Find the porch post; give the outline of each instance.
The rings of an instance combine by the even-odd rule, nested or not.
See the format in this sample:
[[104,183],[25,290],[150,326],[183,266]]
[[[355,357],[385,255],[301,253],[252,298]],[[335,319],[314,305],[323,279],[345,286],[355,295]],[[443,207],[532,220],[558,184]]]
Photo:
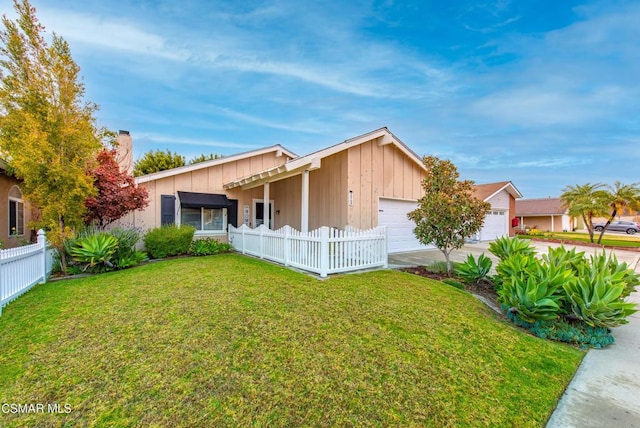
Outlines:
[[554,216],[552,213],[551,218],[551,232],[555,232],[554,223]]
[[305,233],[308,232],[309,212],[309,170],[304,170],[302,174],[302,180],[301,203],[301,232]]
[[269,206],[270,197],[269,193],[270,189],[270,184],[271,183],[267,182],[264,185],[264,201],[263,208],[264,206],[263,213],[263,224],[268,228],[266,229],[271,229],[270,226],[270,204]]

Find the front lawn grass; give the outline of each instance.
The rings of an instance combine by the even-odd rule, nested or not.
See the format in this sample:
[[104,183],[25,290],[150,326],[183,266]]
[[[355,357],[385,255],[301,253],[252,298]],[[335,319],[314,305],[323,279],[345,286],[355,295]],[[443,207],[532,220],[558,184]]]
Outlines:
[[[605,233],[600,244],[606,247],[619,247],[640,248],[640,236],[619,234]],[[517,236],[524,238],[541,238],[556,239],[571,242],[579,242],[590,243],[589,236],[587,233],[570,232],[546,232],[541,236],[519,235]],[[599,232],[594,232],[594,241],[597,242],[599,236]]]
[[0,414],[0,425],[9,426],[350,426],[428,425],[543,426],[584,355],[579,350],[526,335],[496,317],[494,313],[470,295],[436,281],[392,270],[339,276],[323,281],[257,260],[233,254],[157,262],[129,270],[80,279],[60,281],[38,286],[6,307],[0,319],[0,403],[70,404],[71,413]]

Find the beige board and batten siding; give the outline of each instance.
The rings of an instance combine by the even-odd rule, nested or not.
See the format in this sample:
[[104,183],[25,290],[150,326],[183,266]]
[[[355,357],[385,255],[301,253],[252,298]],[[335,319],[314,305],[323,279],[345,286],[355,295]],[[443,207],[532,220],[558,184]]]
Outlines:
[[243,223],[243,209],[244,205],[252,206],[253,199],[263,199],[262,188],[242,191],[238,188],[227,191],[223,188],[224,183],[234,180],[240,177],[247,176],[284,163],[289,157],[282,155],[278,156],[278,152],[274,151],[242,159],[217,164],[206,168],[196,169],[143,182],[139,184],[149,190],[149,206],[144,210],[138,211],[124,221],[146,229],[161,226],[161,195],[176,195],[177,191],[194,192],[218,194],[226,194],[228,198],[238,200],[238,225]]
[[[416,161],[411,159],[393,144],[379,145],[379,139],[374,139],[322,158],[320,168],[309,171],[309,231],[325,226],[343,229],[347,226],[363,229],[378,226],[379,197],[415,201],[422,196],[421,181],[425,172]],[[270,186],[270,197],[274,202],[274,229],[289,225],[300,230],[301,222],[301,198],[302,178],[300,174],[285,179],[272,182]],[[245,192],[258,191],[258,199],[262,199],[263,185]],[[349,191],[353,191],[353,203],[349,205]]]
[[349,191],[353,191],[353,204],[349,206],[347,219],[348,225],[364,229],[378,226],[379,199],[383,198],[415,201],[423,196],[421,182],[424,177],[424,170],[412,159],[392,144],[380,145],[376,139],[348,149],[348,179],[347,200]]

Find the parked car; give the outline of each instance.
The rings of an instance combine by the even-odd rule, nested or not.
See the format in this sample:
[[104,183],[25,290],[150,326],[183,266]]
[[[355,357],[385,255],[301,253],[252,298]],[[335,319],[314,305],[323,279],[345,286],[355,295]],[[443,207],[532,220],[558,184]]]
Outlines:
[[[634,234],[640,232],[640,225],[634,222],[628,221],[612,221],[606,229],[608,231],[618,231],[625,232],[628,234]],[[599,232],[603,230],[606,224],[607,223],[598,223],[594,224],[594,230]]]

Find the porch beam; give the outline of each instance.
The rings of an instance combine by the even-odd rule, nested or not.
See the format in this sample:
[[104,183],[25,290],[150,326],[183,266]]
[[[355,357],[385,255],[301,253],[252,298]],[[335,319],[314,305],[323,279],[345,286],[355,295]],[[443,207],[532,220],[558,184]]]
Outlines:
[[301,204],[301,232],[308,232],[309,214],[309,170],[304,170],[301,175],[302,179]]
[[263,224],[270,230],[270,203],[269,205],[270,197],[270,183],[266,182],[264,185],[264,191],[263,198],[264,196],[263,211]]

